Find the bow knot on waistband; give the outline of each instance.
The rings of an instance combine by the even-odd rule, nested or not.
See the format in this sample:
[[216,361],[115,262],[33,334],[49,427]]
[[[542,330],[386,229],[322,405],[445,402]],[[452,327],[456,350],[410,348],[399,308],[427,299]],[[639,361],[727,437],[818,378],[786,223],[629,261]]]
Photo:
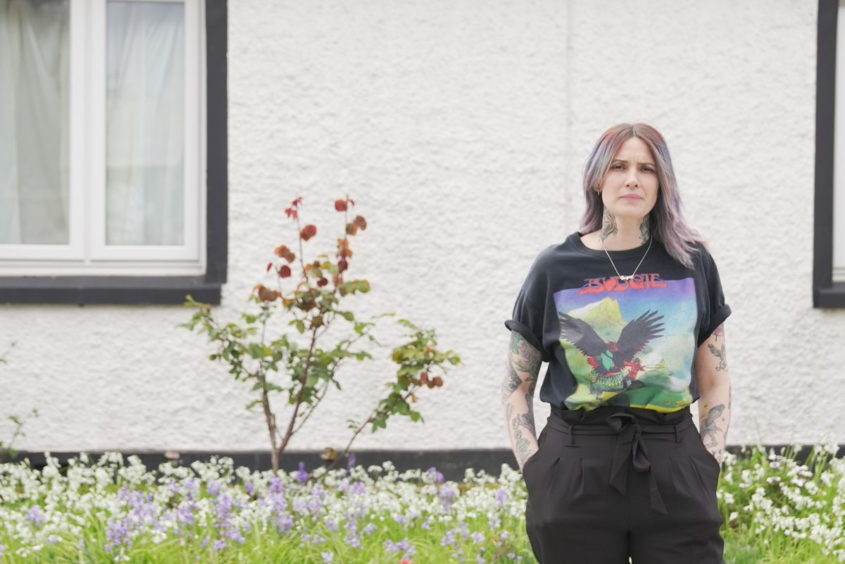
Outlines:
[[632,464],[637,472],[647,472],[649,477],[649,488],[651,507],[657,511],[667,515],[666,508],[658,489],[654,473],[651,469],[651,464],[642,435],[642,430],[636,416],[630,413],[618,412],[607,417],[606,422],[617,434],[616,444],[614,452],[610,482],[611,486],[624,495],[627,490],[628,457],[632,457]]

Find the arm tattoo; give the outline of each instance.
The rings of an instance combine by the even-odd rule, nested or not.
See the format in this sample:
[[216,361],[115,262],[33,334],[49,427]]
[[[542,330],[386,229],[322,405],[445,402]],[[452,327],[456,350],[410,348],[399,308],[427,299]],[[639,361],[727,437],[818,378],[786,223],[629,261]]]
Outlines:
[[718,348],[713,345],[708,343],[708,347],[713,356],[719,360],[719,364],[715,368],[716,371],[727,370],[727,358],[726,347],[724,343],[722,343],[721,348]]
[[[724,452],[720,445],[717,434],[722,432],[726,443],[727,435],[727,426],[724,431],[718,427],[718,422],[725,409],[725,404],[719,404],[711,408],[707,413],[701,425],[700,433],[705,446],[720,463]],[[723,417],[721,421],[726,421]]]
[[[521,466],[534,451],[532,442],[527,436],[536,437],[534,421],[533,396],[541,364],[541,354],[517,332],[512,332],[510,352],[507,364],[507,374],[502,384],[502,402],[506,407],[506,418],[508,422],[515,446],[515,454]],[[527,413],[518,413],[514,404],[511,400],[515,392],[521,388],[525,383],[529,384],[524,396]]]
[[519,375],[515,370],[511,359],[508,359],[506,363],[506,376],[502,383],[501,390],[503,405],[510,398],[515,390],[521,385],[522,381]]
[[715,368],[717,371],[728,370],[726,346],[724,338],[725,332],[724,324],[720,324],[713,332],[714,340],[718,345],[720,338],[722,341],[720,348],[708,343],[708,348],[713,355],[715,357],[719,360],[719,364]]
[[[703,415],[700,427],[700,433],[705,446],[720,463],[722,460],[727,439],[732,411],[732,386],[728,380],[728,395],[727,408],[724,403],[716,405],[706,411],[702,410]],[[712,332],[716,345],[708,343],[708,348],[711,354],[718,360],[718,364],[715,368],[716,371],[728,371],[725,338],[725,329],[723,323]],[[724,422],[724,430],[718,426]],[[704,403],[703,409],[707,409],[708,404]],[[722,440],[719,440],[720,435]]]
[[507,375],[502,384],[502,403],[506,402],[524,381],[519,373],[528,374],[529,392],[532,396],[538,378],[542,355],[517,332],[512,332],[510,355],[507,362]]

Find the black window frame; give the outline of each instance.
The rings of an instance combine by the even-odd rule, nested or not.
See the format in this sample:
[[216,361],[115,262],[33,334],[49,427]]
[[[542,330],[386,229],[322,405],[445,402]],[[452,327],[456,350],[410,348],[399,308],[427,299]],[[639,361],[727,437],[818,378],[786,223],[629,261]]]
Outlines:
[[[833,203],[834,191],[835,92],[836,74],[837,22],[840,0],[818,0],[817,52],[816,142],[815,173],[814,228],[813,278],[812,299],[814,308],[845,308],[845,282],[833,282],[833,237],[834,215]],[[842,222],[845,218],[837,218]]]
[[205,0],[206,60],[206,191],[206,272],[202,276],[0,276],[0,303],[13,304],[137,304],[183,304],[188,293],[198,301],[220,305],[222,285],[227,281],[228,237],[228,173],[227,92],[227,0]]

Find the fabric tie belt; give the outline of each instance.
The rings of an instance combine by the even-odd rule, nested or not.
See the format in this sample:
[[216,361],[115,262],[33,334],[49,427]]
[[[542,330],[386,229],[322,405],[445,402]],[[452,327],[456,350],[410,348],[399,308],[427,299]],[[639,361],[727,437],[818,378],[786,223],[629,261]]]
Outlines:
[[677,423],[640,424],[640,419],[633,413],[622,411],[615,412],[604,418],[597,418],[590,421],[585,420],[573,425],[555,413],[562,411],[553,408],[553,412],[548,421],[548,425],[570,435],[570,444],[574,443],[573,434],[586,435],[617,435],[609,484],[623,495],[627,493],[628,460],[630,456],[635,471],[648,474],[650,502],[651,508],[663,514],[668,514],[657,484],[642,434],[675,434],[676,442],[680,442],[680,433],[694,423],[687,407],[680,414],[683,418]]

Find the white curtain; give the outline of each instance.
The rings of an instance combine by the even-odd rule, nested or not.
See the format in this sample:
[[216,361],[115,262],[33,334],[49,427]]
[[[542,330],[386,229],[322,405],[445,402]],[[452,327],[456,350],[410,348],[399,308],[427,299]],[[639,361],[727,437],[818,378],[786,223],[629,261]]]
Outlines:
[[69,239],[68,197],[69,89],[69,0],[0,0],[0,244],[67,244]]
[[184,11],[181,3],[109,2],[107,12],[107,245],[183,245],[184,157],[184,58]]

